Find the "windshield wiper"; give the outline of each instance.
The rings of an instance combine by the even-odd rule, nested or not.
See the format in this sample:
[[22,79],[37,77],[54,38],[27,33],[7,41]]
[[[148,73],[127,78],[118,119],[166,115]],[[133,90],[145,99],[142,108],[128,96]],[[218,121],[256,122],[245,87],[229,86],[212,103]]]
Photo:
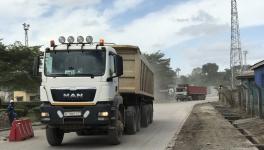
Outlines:
[[65,74],[49,74],[49,76],[54,77],[67,76],[69,75]]
[[55,77],[64,77],[65,76],[69,77],[80,76],[87,76],[93,78],[94,78],[95,75],[93,74],[80,74],[76,73],[78,74],[51,74],[48,76]]
[[90,76],[88,77],[94,78],[94,74],[81,74],[77,73],[77,74],[74,75],[77,76],[75,75],[79,76]]

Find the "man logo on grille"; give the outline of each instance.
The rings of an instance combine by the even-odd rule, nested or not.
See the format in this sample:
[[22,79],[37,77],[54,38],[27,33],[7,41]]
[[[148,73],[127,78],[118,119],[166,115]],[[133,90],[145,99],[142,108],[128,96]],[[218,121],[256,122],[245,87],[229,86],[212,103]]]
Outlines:
[[63,97],[66,98],[83,98],[83,93],[75,93],[77,94],[71,93],[63,93]]

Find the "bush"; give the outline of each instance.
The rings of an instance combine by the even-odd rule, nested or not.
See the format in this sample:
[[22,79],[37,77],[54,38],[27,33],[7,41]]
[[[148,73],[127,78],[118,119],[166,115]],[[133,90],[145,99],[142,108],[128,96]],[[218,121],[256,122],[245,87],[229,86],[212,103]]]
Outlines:
[[0,112],[0,129],[9,127],[9,123],[8,116],[5,116],[5,112],[6,110],[1,109]]
[[28,111],[27,117],[31,119],[32,121],[33,122],[40,121],[40,107],[38,106],[36,107],[35,107]]
[[19,109],[15,108],[15,111],[17,115],[17,118],[20,118],[26,116],[27,112],[27,110],[23,109]]

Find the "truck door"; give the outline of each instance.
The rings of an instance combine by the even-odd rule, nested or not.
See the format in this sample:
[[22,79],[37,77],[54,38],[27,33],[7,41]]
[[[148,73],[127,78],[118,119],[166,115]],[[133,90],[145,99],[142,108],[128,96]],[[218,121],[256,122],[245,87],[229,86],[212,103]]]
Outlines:
[[[109,69],[109,77],[111,77],[116,76],[116,72],[115,61],[115,54],[111,54],[110,52],[109,59],[109,66],[110,64]],[[118,78],[116,77],[117,78],[113,78],[112,81],[109,82],[110,86],[110,87],[114,87],[112,88],[111,89],[111,93],[113,93],[115,97],[116,92],[117,94],[118,82]]]

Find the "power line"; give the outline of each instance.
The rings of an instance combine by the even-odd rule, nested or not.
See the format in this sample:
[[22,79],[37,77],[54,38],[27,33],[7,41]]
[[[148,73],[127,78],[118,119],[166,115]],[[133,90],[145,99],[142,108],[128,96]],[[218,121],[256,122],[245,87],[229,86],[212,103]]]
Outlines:
[[237,5],[237,0],[231,0],[231,41],[230,60],[231,78],[232,90],[238,83],[238,82],[235,78],[237,75],[241,73],[242,69],[242,54],[241,45],[240,34],[239,23]]

